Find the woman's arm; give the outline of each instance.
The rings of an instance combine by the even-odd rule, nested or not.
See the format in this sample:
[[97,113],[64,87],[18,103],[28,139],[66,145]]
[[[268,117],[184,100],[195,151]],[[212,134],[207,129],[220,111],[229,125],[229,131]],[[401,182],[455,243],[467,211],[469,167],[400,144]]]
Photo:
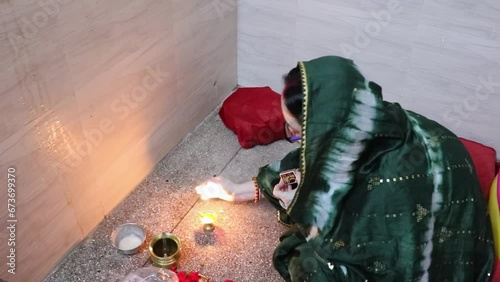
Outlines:
[[197,193],[201,196],[202,199],[212,199],[216,198],[228,201],[238,202],[253,201],[256,197],[256,184],[258,187],[258,191],[271,201],[278,209],[282,209],[277,198],[274,197],[273,192],[275,185],[279,183],[280,179],[279,174],[281,171],[299,167],[299,150],[297,149],[290,153],[281,161],[272,163],[264,167],[260,168],[256,181],[249,181],[244,183],[238,184],[222,177],[215,177],[203,184],[195,188]]
[[253,201],[255,198],[255,186],[253,181],[243,183],[235,185],[233,190],[232,193],[234,197],[233,200],[235,202],[240,202]]
[[214,177],[205,183],[195,188],[196,192],[205,200],[218,198],[226,201],[237,202],[243,202],[247,201],[254,200],[255,196],[255,186],[253,180],[245,183],[238,184],[231,181],[222,177]]

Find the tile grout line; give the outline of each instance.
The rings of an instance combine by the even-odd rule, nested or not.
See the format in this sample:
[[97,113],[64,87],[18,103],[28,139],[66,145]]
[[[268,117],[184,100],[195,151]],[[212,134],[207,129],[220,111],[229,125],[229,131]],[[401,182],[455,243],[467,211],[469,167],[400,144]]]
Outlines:
[[[172,233],[172,235],[174,231],[178,226],[191,211],[194,207],[200,200],[199,197],[194,203],[182,217],[175,226],[171,229],[170,233]],[[236,153],[233,156],[220,171],[217,175],[220,175],[228,166],[238,154],[241,150],[241,146]],[[147,259],[142,265],[142,267],[145,267],[148,263],[150,259],[148,255],[148,257]]]
[[[190,212],[199,201],[200,199],[198,198],[195,202],[190,208],[179,221],[176,225],[172,228],[171,233],[174,231],[183,220]],[[238,149],[238,150],[233,156],[220,171],[217,175],[220,175],[227,167],[238,154],[240,152],[241,148]]]

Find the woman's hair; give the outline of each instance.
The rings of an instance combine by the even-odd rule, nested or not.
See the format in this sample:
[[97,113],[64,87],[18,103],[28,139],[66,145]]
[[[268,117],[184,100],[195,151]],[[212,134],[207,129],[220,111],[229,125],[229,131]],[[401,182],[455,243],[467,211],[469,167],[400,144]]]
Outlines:
[[285,74],[284,79],[285,87],[283,92],[284,102],[285,105],[292,115],[300,122],[302,121],[302,111],[303,97],[301,77],[300,71],[298,67],[294,67],[286,76]]

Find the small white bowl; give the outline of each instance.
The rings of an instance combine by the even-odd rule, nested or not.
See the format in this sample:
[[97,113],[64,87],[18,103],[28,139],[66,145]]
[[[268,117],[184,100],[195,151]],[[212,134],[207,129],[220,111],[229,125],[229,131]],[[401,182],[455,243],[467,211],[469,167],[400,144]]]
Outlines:
[[144,242],[146,237],[146,233],[143,228],[139,225],[134,223],[127,223],[119,226],[113,231],[110,238],[113,246],[125,254],[135,254],[139,250],[141,246]]

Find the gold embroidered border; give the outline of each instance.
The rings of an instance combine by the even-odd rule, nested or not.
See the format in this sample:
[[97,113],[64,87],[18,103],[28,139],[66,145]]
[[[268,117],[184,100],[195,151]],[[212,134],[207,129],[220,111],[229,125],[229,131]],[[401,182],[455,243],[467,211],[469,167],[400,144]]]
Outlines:
[[458,137],[450,135],[435,135],[431,136],[425,136],[425,140],[426,138],[432,145],[436,145],[440,143],[441,142],[440,140],[444,141],[446,140],[455,139],[453,140],[458,140]]
[[301,191],[302,186],[307,173],[305,156],[306,154],[306,144],[307,140],[306,135],[307,123],[307,119],[308,115],[307,108],[309,101],[309,93],[307,76],[306,69],[303,61],[298,63],[301,75],[303,96],[303,106],[302,115],[303,113],[302,128],[301,149],[300,161],[301,181],[292,201],[287,210],[287,212],[291,211],[295,204]]

